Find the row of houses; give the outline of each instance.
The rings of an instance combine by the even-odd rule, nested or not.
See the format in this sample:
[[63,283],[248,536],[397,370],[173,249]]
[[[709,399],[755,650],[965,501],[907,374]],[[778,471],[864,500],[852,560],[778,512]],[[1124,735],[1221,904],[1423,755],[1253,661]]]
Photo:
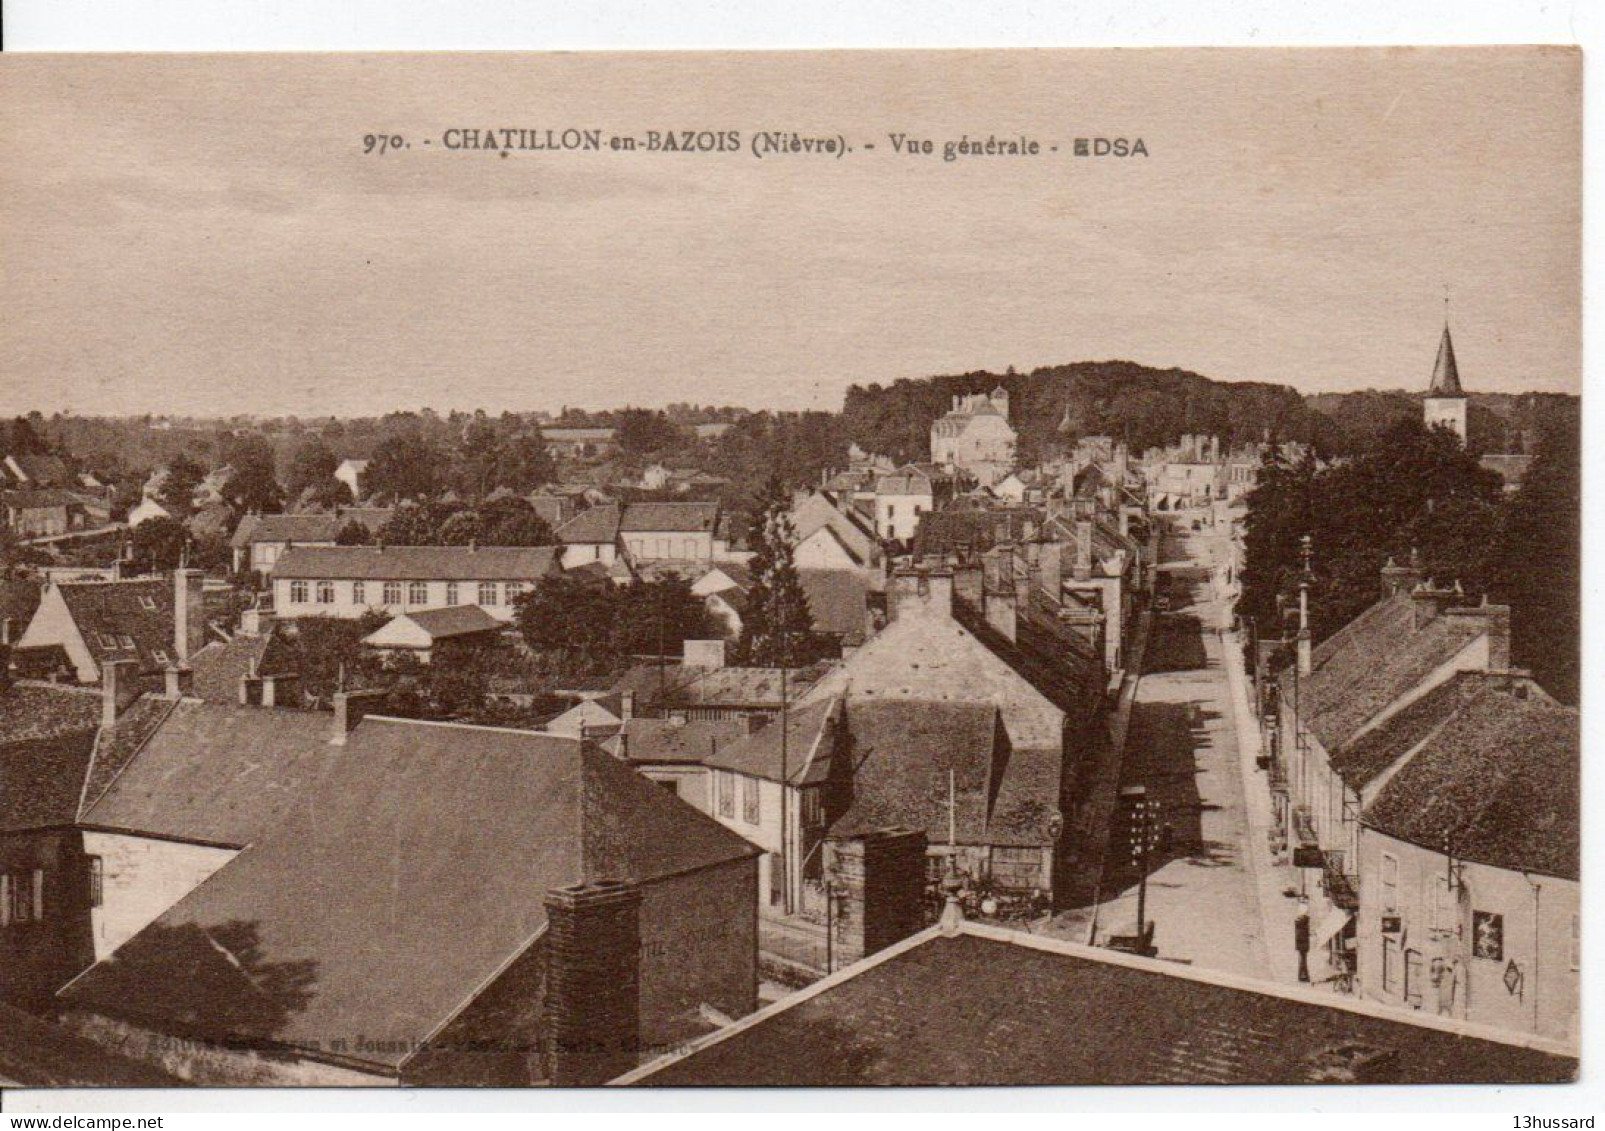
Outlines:
[[1358,994],[1394,1005],[1562,1039],[1575,1039],[1580,980],[1579,808],[1580,741],[1578,711],[1555,701],[1525,673],[1510,666],[1510,609],[1500,605],[1466,603],[1455,589],[1436,585],[1418,566],[1389,563],[1381,573],[1381,599],[1318,647],[1301,631],[1294,661],[1266,678],[1265,734],[1281,844],[1306,877],[1317,976],[1351,980]]

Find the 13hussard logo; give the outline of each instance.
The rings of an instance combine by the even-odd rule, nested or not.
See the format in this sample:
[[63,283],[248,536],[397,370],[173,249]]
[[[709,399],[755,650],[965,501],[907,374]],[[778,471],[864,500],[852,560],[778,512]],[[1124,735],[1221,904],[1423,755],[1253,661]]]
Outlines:
[[1074,142],[1074,156],[1084,156],[1103,157],[1107,156],[1120,157],[1149,156],[1148,151],[1143,139],[1105,138],[1077,138]]

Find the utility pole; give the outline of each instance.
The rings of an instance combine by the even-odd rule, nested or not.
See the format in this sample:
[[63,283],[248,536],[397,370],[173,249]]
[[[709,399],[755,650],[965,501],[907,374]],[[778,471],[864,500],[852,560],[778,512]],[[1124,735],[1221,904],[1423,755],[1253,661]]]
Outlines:
[[781,848],[780,861],[782,869],[783,909],[787,915],[795,913],[791,882],[791,848],[789,832],[790,785],[789,778],[789,745],[788,688],[789,632],[783,621],[781,628],[780,669],[780,699],[781,785],[780,791],[781,825]]

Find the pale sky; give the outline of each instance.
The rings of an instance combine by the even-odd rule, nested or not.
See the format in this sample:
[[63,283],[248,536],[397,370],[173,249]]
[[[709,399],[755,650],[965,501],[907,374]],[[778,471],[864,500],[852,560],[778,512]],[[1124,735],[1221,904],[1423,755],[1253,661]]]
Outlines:
[[[1449,291],[1461,376],[1469,391],[1580,391],[1580,56],[1565,49],[1470,49],[605,55],[0,57],[0,412],[367,415],[403,408],[522,410],[688,402],[836,409],[849,383],[1114,358],[1314,391],[1426,386]],[[446,152],[442,136],[451,127],[571,127],[634,135],[670,129],[740,130],[743,150],[729,155]],[[757,129],[843,136],[856,150],[842,159],[750,156]],[[968,136],[1036,137],[1043,156],[940,159],[941,142]],[[1074,138],[1142,137],[1148,158],[1073,158]],[[363,156],[363,134],[400,133],[413,147],[391,156]],[[935,139],[937,157],[896,156],[890,133]]]

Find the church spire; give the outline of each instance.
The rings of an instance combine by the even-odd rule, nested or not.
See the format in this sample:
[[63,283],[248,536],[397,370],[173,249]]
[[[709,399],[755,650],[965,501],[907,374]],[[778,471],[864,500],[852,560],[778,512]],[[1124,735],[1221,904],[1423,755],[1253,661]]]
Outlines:
[[1435,363],[1428,395],[1434,397],[1460,397],[1465,395],[1461,387],[1451,334],[1446,320]]

